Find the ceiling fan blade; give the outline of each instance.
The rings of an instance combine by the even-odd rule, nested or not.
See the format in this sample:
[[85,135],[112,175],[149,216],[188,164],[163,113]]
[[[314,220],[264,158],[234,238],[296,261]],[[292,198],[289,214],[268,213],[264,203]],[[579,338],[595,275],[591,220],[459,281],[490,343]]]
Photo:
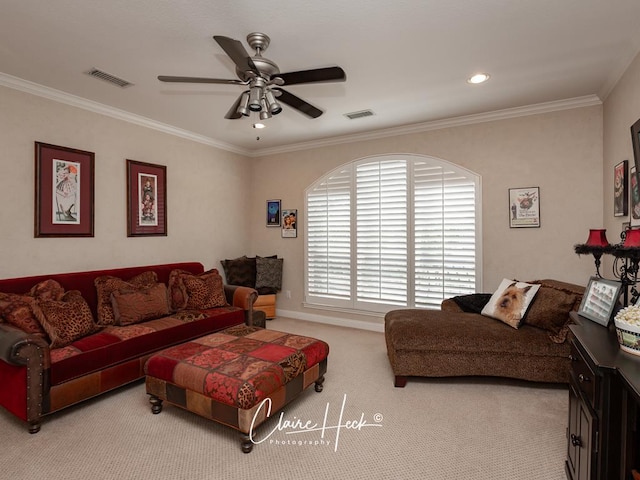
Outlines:
[[242,117],[242,114],[237,111],[237,110],[242,98],[242,94],[241,94],[234,103],[227,113],[224,118],[227,119],[238,119]]
[[340,82],[346,80],[346,74],[342,68],[336,66],[334,67],[330,67],[278,74],[273,76],[281,78],[284,81],[284,85],[288,85],[308,83],[333,82]]
[[213,38],[233,61],[239,70],[243,72],[249,70],[259,73],[253,61],[240,41],[228,37],[215,35]]
[[323,114],[323,111],[315,107],[307,102],[296,96],[280,88],[273,88],[272,90],[281,93],[277,97],[278,101],[286,104],[298,110],[302,113],[312,118],[317,118]]
[[161,75],[157,77],[159,81],[166,82],[196,83],[221,84],[225,84],[244,85],[247,83],[240,80],[228,79],[220,79],[200,77],[169,76]]

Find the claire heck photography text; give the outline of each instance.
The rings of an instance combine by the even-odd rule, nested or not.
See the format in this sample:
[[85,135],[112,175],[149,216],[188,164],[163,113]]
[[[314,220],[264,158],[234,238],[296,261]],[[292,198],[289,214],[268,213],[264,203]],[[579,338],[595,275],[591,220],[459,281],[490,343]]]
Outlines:
[[[264,412],[267,418],[271,416],[272,403],[270,397],[263,400],[256,411],[252,421],[249,436],[252,443],[259,444],[268,441],[269,445],[310,446],[328,446],[333,445],[334,453],[338,450],[340,435],[344,432],[358,432],[367,427],[382,427],[383,414],[376,413],[370,418],[371,422],[365,417],[365,413],[361,412],[358,418],[345,418],[345,408],[347,404],[347,395],[344,394],[337,421],[333,423],[331,419],[331,404],[327,401],[322,421],[293,417],[289,419],[285,417],[285,411],[281,412],[276,426],[260,435],[254,434],[254,426],[257,418]],[[283,438],[279,433],[283,433],[287,438]]]

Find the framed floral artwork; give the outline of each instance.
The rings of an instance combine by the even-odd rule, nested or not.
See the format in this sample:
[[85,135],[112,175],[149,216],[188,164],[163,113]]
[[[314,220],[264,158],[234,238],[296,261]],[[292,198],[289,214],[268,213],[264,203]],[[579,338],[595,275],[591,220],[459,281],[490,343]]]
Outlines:
[[167,236],[167,189],[166,166],[158,165],[131,160],[127,160],[127,233],[128,237],[143,236]]
[[35,208],[34,237],[94,237],[94,170],[95,154],[91,152],[39,142],[35,142]]

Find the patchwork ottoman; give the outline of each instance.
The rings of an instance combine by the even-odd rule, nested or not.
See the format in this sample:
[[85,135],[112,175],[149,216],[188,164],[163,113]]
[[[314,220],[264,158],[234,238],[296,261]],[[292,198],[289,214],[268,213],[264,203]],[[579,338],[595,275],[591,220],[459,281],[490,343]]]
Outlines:
[[254,327],[238,325],[159,352],[149,358],[145,365],[146,391],[150,396],[151,409],[154,414],[160,413],[164,401],[240,431],[242,452],[248,453],[253,449],[252,432],[267,419],[267,412],[273,415],[314,383],[316,392],[321,392],[327,365],[329,345],[318,339]]

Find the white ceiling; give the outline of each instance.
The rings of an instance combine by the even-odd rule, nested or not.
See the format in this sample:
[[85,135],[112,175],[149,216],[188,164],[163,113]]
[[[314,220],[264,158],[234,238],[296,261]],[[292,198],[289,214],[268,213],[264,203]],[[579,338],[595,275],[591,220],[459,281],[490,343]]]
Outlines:
[[[592,95],[603,100],[640,49],[640,0],[325,0],[321,1],[247,0],[58,0],[0,0],[0,84],[41,89],[72,103],[106,106],[105,112],[129,114],[163,124],[235,151],[252,155],[262,152],[329,138]],[[259,132],[251,127],[255,119],[225,120],[224,115],[243,89],[236,85],[159,83],[157,74],[236,79],[234,65],[211,36],[222,35],[241,40],[251,55],[245,36],[255,30],[271,36],[271,45],[263,55],[277,63],[282,72],[339,65],[347,72],[346,83],[296,85],[284,88],[326,112],[314,121],[285,105],[282,113],[266,121],[267,127]],[[93,66],[135,84],[123,89],[83,74]],[[473,72],[490,72],[491,80],[483,85],[468,85],[466,80]],[[374,110],[375,116],[349,121],[343,114],[366,109]]]

